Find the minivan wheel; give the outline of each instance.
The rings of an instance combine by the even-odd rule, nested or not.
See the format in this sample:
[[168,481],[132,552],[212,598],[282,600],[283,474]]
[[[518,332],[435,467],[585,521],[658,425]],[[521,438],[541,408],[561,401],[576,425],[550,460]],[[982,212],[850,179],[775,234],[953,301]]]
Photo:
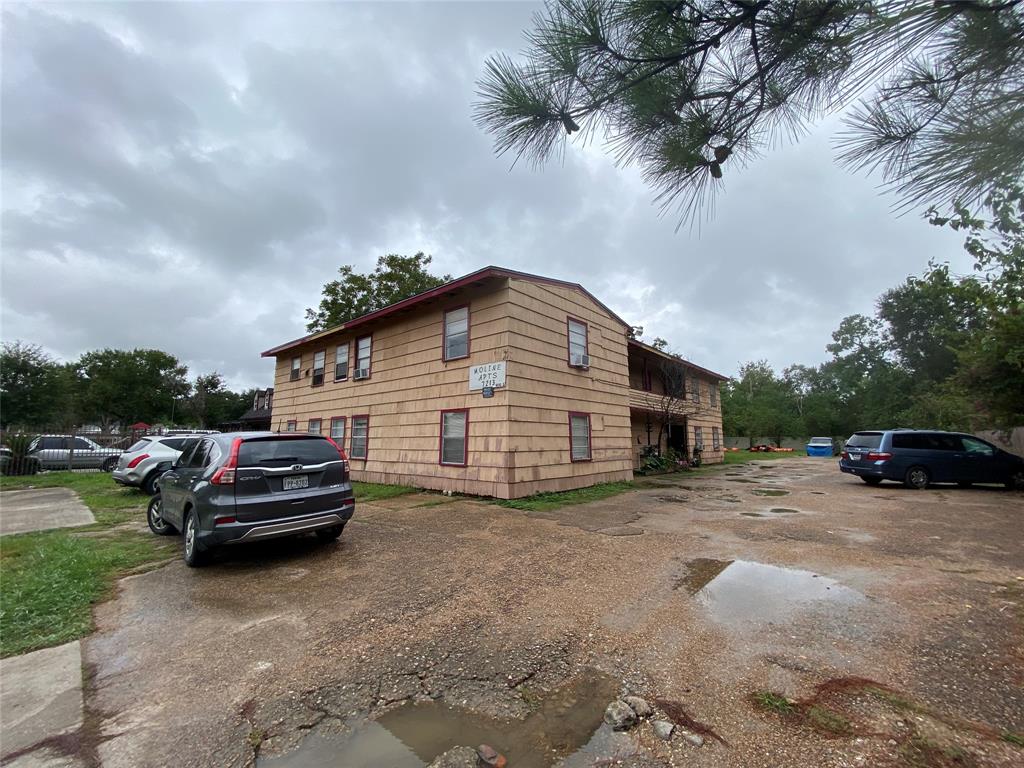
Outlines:
[[871,486],[878,486],[881,482],[883,478],[875,477],[868,477],[862,476],[861,479],[867,484]]
[[184,525],[184,545],[183,558],[188,567],[198,567],[204,564],[206,560],[206,553],[203,549],[198,535],[199,529],[197,512],[193,509],[189,509],[186,514]]
[[118,457],[110,457],[103,461],[101,467],[101,471],[109,473],[113,471],[116,467],[118,462]]
[[170,535],[176,532],[174,528],[162,518],[162,498],[158,493],[150,500],[147,511],[147,522],[152,532],[158,535]]
[[917,490],[922,490],[928,487],[930,480],[928,472],[924,467],[919,466],[915,466],[908,469],[905,475],[904,482],[906,487]]
[[344,530],[344,524],[326,528],[322,528],[315,531],[316,537],[322,541],[329,541],[338,539]]

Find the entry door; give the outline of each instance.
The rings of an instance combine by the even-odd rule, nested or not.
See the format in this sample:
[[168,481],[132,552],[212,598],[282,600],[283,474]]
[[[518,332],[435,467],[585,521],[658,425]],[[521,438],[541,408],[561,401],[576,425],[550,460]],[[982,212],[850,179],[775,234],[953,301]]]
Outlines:
[[688,429],[685,419],[682,423],[671,423],[669,426],[668,438],[667,442],[668,446],[681,456],[688,456]]

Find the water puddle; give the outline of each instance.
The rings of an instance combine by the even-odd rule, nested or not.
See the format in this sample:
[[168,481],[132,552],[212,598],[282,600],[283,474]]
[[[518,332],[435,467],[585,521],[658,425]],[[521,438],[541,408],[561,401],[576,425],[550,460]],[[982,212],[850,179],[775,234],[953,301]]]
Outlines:
[[725,624],[739,625],[782,621],[800,612],[850,606],[862,602],[865,598],[861,593],[843,585],[835,580],[812,572],[740,560],[731,561],[703,559],[694,559],[687,564],[687,574],[679,581],[713,619]]
[[754,512],[740,512],[741,516],[750,517],[760,518],[766,516],[762,514]]
[[790,508],[772,508],[767,511],[773,514],[798,514],[801,512],[799,510]]
[[751,491],[754,494],[759,496],[770,497],[784,496],[789,494],[789,491],[778,489],[774,489],[758,488]]
[[568,758],[566,765],[592,765],[597,758],[625,757],[635,749],[631,738],[611,730],[602,720],[606,704],[619,694],[620,685],[612,678],[591,670],[541,700],[537,709],[524,720],[501,720],[436,702],[408,703],[388,712],[376,720],[360,724],[349,734],[343,736],[309,735],[294,752],[275,758],[257,760],[257,768],[422,768],[439,755],[456,746],[490,745],[506,756],[509,765],[518,768],[547,768],[559,759]]

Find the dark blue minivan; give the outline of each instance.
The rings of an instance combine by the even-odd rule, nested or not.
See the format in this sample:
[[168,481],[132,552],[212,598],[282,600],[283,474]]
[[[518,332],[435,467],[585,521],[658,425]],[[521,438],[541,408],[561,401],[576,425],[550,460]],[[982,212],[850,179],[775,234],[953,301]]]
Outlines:
[[956,483],[965,487],[977,483],[999,483],[1013,489],[1024,489],[1024,458],[1002,450],[979,438],[963,433],[917,430],[858,431],[847,441],[839,463],[841,471],[858,476],[866,483],[877,486],[882,480],[898,481],[913,489],[925,489],[932,483]]

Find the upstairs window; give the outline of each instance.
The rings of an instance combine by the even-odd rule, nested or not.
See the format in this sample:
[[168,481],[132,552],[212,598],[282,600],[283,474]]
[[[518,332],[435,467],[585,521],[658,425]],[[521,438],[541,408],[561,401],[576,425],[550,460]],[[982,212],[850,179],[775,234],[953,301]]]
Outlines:
[[712,407],[717,407],[718,393],[718,386],[717,382],[714,382],[709,385],[709,402]]
[[582,360],[588,353],[588,327],[586,323],[569,317],[567,321],[568,339],[568,356],[570,365],[582,365]]
[[649,392],[653,390],[653,384],[652,375],[646,358],[643,362],[641,374],[641,387],[643,391]]
[[444,324],[444,360],[452,360],[467,357],[469,353],[469,306],[464,306],[445,312],[443,326]]
[[371,365],[372,343],[372,336],[365,336],[356,339],[356,362],[354,378],[359,379],[365,379],[370,377]]
[[368,453],[368,428],[369,416],[354,416],[352,426],[350,458],[361,459],[366,460]]
[[291,361],[290,377],[289,378],[290,381],[298,381],[301,375],[301,356],[297,357],[293,357]]
[[319,435],[321,431],[321,419],[317,418],[315,419],[309,419],[307,431],[311,434]]
[[701,384],[700,379],[696,378],[692,378],[692,391],[693,401],[697,403],[701,403]]
[[322,350],[314,354],[314,358],[312,376],[312,382],[311,386],[315,387],[324,385],[325,370],[326,350]]
[[336,349],[336,356],[334,378],[335,381],[343,381],[348,378],[349,354],[349,345],[347,342],[343,345],[338,345]]
[[591,461],[591,428],[590,415],[585,413],[569,413],[571,462]]
[[439,463],[443,465],[466,466],[467,462],[468,432],[468,410],[441,411],[441,434]]

